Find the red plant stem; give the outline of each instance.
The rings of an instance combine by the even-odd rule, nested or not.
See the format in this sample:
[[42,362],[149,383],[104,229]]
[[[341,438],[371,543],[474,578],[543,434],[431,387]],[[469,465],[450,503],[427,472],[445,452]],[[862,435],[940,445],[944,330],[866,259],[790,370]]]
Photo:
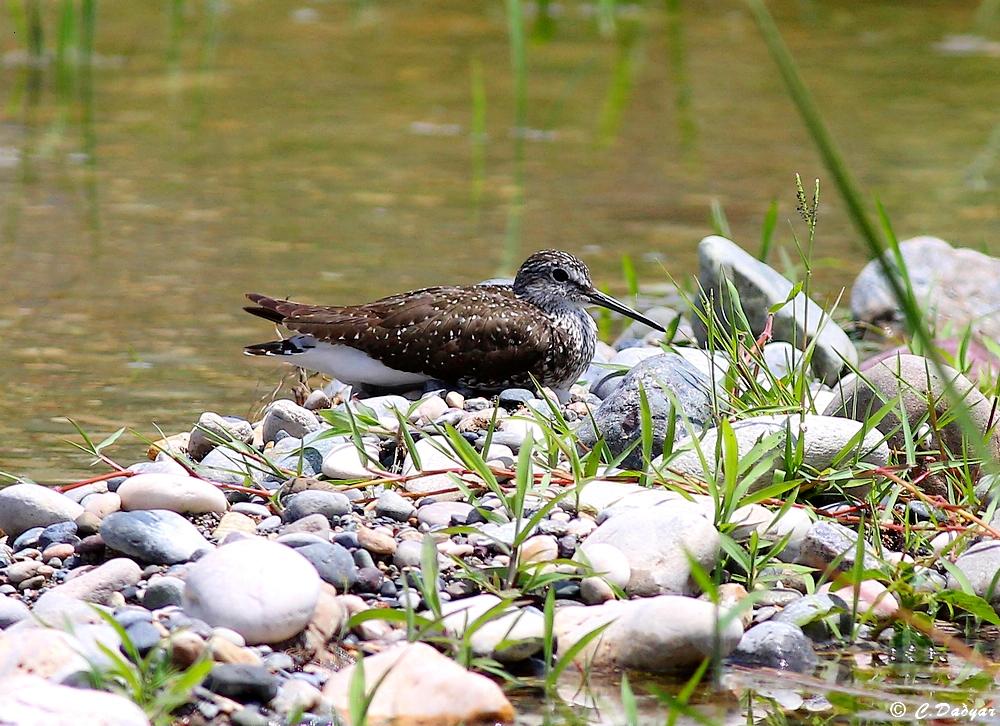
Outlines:
[[55,487],[56,492],[64,493],[79,488],[86,485],[103,481],[119,477],[133,476],[135,472],[127,471],[116,471],[118,470],[99,475],[86,479]]

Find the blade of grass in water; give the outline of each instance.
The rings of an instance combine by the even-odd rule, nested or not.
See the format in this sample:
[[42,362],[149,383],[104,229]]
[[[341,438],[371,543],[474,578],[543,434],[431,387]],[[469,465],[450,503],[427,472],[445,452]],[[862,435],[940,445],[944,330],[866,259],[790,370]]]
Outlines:
[[522,233],[522,220],[524,204],[524,137],[527,124],[526,49],[523,9],[521,0],[506,0],[510,57],[514,89],[514,193],[508,209],[505,241],[501,263],[501,274],[506,274],[515,267],[520,256],[519,251]]
[[776,228],[778,217],[778,205],[777,200],[772,200],[765,215],[761,232],[761,247],[758,255],[758,259],[766,263],[773,241],[773,236]]
[[711,220],[713,228],[716,234],[731,239],[732,237],[732,232],[723,208],[718,199],[713,199],[711,203]]
[[482,64],[479,58],[474,58],[472,62],[470,71],[472,104],[473,108],[471,133],[472,155],[472,200],[476,222],[478,223],[485,184],[486,132],[486,94],[483,73]]

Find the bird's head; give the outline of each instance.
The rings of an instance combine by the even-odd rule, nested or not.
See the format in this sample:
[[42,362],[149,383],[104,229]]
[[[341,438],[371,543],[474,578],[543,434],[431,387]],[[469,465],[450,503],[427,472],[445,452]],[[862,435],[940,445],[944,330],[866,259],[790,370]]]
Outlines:
[[588,305],[600,305],[643,323],[655,329],[663,331],[662,326],[594,287],[589,270],[582,260],[571,254],[557,250],[541,250],[528,257],[518,270],[513,285],[515,294],[544,310],[552,312],[569,307],[581,308]]

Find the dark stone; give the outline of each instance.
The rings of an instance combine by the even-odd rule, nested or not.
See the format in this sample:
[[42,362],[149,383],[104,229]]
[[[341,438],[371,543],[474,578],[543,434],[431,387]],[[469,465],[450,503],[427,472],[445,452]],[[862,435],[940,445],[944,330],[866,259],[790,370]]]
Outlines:
[[22,532],[19,536],[15,538],[11,545],[15,552],[24,549],[32,547],[37,547],[40,537],[45,528],[43,527],[35,527]]
[[347,593],[358,580],[358,570],[350,552],[340,545],[321,542],[316,542],[294,549],[311,562],[322,579],[337,588],[340,593]]
[[[633,446],[622,466],[638,468],[643,465],[640,442],[642,433],[640,395],[640,388],[645,391],[653,423],[653,435],[652,458],[662,454],[670,417],[678,419],[675,434],[678,440],[688,435],[679,413],[683,413],[693,426],[701,428],[711,421],[712,384],[709,378],[678,354],[666,353],[642,360],[626,376],[619,387],[605,399],[595,413],[593,423],[588,416],[577,429],[581,443],[588,447],[593,447],[601,436],[615,457]],[[671,396],[680,410],[675,411]],[[670,397],[663,390],[670,391]]]
[[150,580],[142,599],[143,606],[150,610],[154,610],[169,606],[181,606],[184,588],[184,582],[178,578],[166,576]]
[[580,586],[578,582],[569,580],[557,581],[553,586],[555,593],[555,597],[561,599],[568,599],[579,600],[580,596]]
[[50,525],[43,530],[39,535],[36,547],[43,551],[53,544],[67,543],[74,545],[81,540],[77,535],[77,524],[71,520]]
[[823,641],[835,637],[843,637],[850,633],[851,622],[850,607],[840,596],[828,594],[811,594],[794,601],[774,616],[770,622],[792,624],[798,626],[810,638],[817,641]]
[[735,664],[750,667],[765,667],[780,670],[789,670],[802,673],[811,673],[817,665],[817,658],[811,642],[799,627],[791,623],[771,620],[755,626],[746,631],[736,649],[729,657],[729,661]]
[[[781,305],[773,315],[772,339],[798,345],[815,344],[812,360],[812,373],[829,386],[837,381],[846,363],[853,366],[858,362],[857,351],[848,336],[817,304],[800,292],[787,304],[782,305],[793,289],[793,283],[728,239],[715,235],[704,238],[699,244],[699,282],[706,295],[710,295],[715,312],[725,326],[735,329],[727,280],[734,285],[754,338],[763,332],[773,306]],[[697,339],[704,348],[707,342],[707,331],[700,315],[693,315],[692,322]],[[697,301],[703,311],[708,305],[703,298]]]
[[339,523],[340,517],[350,513],[352,509],[350,501],[343,493],[318,490],[307,490],[291,496],[286,501],[282,517],[285,522],[292,522],[312,514],[323,514],[331,524]]
[[356,531],[344,531],[342,532],[338,532],[333,535],[333,542],[351,550],[356,549],[360,546],[359,543]]
[[164,510],[140,510],[125,512],[113,512],[102,521],[100,535],[108,547],[148,563],[169,564],[189,561],[199,552],[207,551],[212,547],[189,521],[175,512]]
[[382,573],[378,568],[372,567],[366,567],[358,569],[358,578],[354,588],[357,592],[370,593],[380,593],[383,577]]
[[499,404],[506,409],[513,410],[527,404],[535,398],[534,393],[528,389],[520,388],[504,389],[499,395]]
[[395,598],[398,593],[397,587],[393,581],[386,579],[381,584],[379,588],[379,594],[384,597],[391,598]]
[[267,703],[276,696],[278,689],[278,679],[268,671],[266,667],[240,664],[219,664],[214,666],[205,681],[205,686],[214,693],[241,703]]

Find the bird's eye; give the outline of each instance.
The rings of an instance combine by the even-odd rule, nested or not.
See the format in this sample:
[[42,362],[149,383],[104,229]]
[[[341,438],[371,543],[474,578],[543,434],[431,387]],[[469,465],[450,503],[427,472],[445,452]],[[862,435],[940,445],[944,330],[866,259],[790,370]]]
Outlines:
[[557,268],[551,271],[551,278],[556,282],[563,283],[569,281],[569,275],[566,270],[561,268]]

